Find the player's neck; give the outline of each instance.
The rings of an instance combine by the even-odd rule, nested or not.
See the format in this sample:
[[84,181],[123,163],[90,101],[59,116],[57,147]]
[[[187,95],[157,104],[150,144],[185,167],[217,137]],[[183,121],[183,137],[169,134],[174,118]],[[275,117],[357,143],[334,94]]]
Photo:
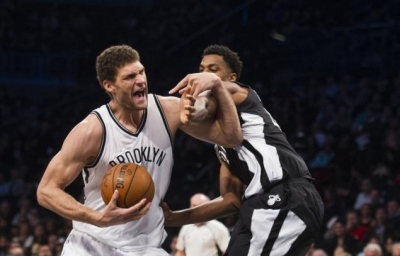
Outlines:
[[131,110],[123,108],[123,107],[110,104],[111,109],[115,117],[119,122],[121,124],[130,131],[135,132],[140,125],[142,121],[144,113],[144,109],[138,110]]

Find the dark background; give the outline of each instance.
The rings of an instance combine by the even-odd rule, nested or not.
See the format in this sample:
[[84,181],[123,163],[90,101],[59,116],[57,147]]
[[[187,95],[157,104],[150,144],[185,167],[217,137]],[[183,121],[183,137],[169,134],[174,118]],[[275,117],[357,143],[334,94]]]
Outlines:
[[[36,205],[36,186],[49,160],[57,152],[70,129],[93,109],[107,102],[108,98],[96,81],[95,58],[103,49],[116,44],[128,44],[139,51],[147,73],[150,92],[164,95],[188,73],[197,71],[203,49],[211,44],[223,44],[238,52],[245,65],[240,81],[253,87],[263,99],[266,107],[278,122],[292,144],[308,163],[322,197],[328,189],[341,204],[333,211],[328,207],[322,235],[330,216],[344,216],[346,211],[353,208],[362,180],[366,178],[373,180],[373,187],[379,190],[380,204],[384,205],[391,198],[399,200],[400,94],[400,1],[356,0],[301,1],[297,0],[254,0],[250,1],[228,0],[201,1],[187,0],[119,1],[93,0],[87,1],[1,0],[0,5],[0,200],[11,209],[6,218],[8,223],[3,233],[10,233],[13,218],[21,211],[18,201],[27,198],[40,215],[40,223],[57,217]],[[179,133],[175,142],[176,160],[170,188],[165,199],[173,210],[189,206],[189,198],[193,193],[202,192],[213,198],[218,196],[218,164],[211,145],[193,139]],[[81,181],[77,180],[67,190],[78,198],[81,194]],[[167,229],[171,236],[180,229]],[[168,239],[164,245],[168,251]]]

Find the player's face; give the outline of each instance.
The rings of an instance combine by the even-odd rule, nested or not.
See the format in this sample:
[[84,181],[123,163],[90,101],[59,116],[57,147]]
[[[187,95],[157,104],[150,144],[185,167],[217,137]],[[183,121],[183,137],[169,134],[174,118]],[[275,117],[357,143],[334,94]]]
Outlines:
[[231,70],[224,60],[222,56],[214,54],[210,54],[212,55],[205,55],[202,60],[199,67],[199,72],[209,72],[214,73],[222,79],[220,80],[227,81],[236,81],[236,74],[231,72]]
[[128,109],[133,110],[141,110],[147,108],[148,101],[147,100],[148,93],[147,80],[144,67],[139,61],[137,61],[126,65],[118,69],[114,85],[114,99],[120,104]]

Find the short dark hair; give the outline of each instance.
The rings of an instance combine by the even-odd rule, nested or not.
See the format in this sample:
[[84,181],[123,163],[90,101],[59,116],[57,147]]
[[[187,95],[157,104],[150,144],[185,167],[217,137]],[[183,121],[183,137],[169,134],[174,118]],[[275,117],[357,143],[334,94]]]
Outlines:
[[202,58],[203,56],[214,54],[222,56],[224,60],[232,71],[234,73],[236,73],[237,79],[239,79],[241,74],[242,68],[242,62],[239,57],[237,53],[233,51],[229,48],[225,46],[221,45],[209,45],[203,52]]
[[103,86],[103,81],[108,80],[114,82],[116,78],[117,73],[117,69],[125,65],[136,61],[140,61],[140,56],[138,52],[130,46],[126,45],[115,45],[117,46],[112,46],[104,50],[101,54],[97,56],[96,63],[96,68],[97,78],[101,86]]

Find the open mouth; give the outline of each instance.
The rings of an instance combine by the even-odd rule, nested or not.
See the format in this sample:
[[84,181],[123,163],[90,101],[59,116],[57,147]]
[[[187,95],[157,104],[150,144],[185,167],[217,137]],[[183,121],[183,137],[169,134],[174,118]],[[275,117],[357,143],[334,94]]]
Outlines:
[[137,91],[133,93],[134,98],[143,98],[144,96],[144,90],[140,90],[142,91]]

